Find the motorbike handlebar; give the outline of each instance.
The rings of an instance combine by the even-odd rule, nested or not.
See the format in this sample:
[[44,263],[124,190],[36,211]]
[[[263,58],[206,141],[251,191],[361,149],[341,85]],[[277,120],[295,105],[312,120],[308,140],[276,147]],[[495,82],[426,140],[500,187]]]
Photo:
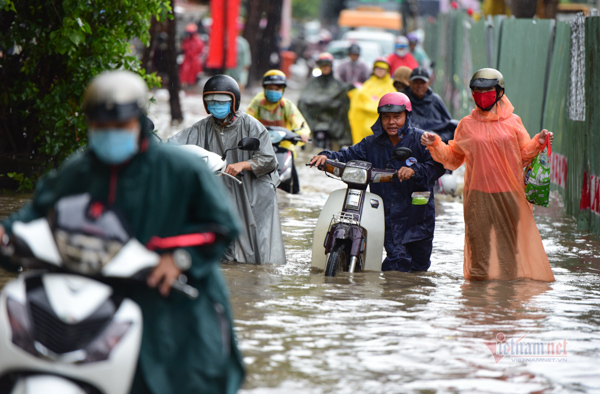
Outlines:
[[389,169],[377,169],[375,168],[370,171],[372,171],[371,175],[373,184],[374,183],[382,183],[391,182],[395,179],[399,177],[398,176],[397,170]]
[[[371,168],[370,172],[370,183],[382,183],[391,182],[398,177],[397,170],[393,169],[385,169]],[[339,177],[341,177],[342,170],[346,167],[346,163],[340,162],[336,160],[327,159],[325,163],[320,165],[316,165],[317,169],[321,170]],[[311,166],[311,163],[306,163],[307,166]]]

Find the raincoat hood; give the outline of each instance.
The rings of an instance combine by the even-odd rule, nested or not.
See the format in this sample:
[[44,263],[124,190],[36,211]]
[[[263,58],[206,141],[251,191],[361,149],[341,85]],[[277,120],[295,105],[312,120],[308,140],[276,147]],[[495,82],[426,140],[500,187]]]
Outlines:
[[[388,137],[387,133],[384,129],[382,123],[381,116],[380,114],[375,124],[371,128],[373,134],[378,138],[382,135]],[[410,124],[410,119],[411,115],[410,112],[406,112],[406,119],[404,124],[402,128],[398,130],[398,133],[406,136],[410,134],[413,130]]]
[[396,92],[396,90],[393,86],[393,81],[390,75],[386,73],[385,77],[380,79],[373,75],[363,84],[361,88],[352,90],[347,94],[350,99],[350,109],[348,113],[349,122],[351,127],[353,144],[357,143],[370,134],[371,127],[377,120],[379,116],[377,112],[378,104],[381,97],[387,93]]

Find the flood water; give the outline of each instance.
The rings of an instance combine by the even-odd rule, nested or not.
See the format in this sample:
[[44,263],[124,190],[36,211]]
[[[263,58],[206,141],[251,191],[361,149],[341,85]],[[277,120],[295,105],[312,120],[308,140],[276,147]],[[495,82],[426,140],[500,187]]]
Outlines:
[[[288,262],[286,266],[229,264],[223,266],[230,288],[238,340],[247,368],[247,377],[241,393],[501,393],[553,393],[600,392],[600,237],[577,231],[574,219],[562,215],[560,199],[553,195],[550,208],[536,208],[535,215],[556,279],[553,284],[524,280],[505,282],[495,281],[470,283],[464,280],[462,271],[464,226],[461,201],[449,197],[437,199],[437,220],[431,269],[426,273],[369,272],[328,278],[310,269],[312,234],[320,210],[332,190],[345,187],[341,182],[327,178],[322,172],[303,166],[309,156],[302,152],[298,165],[303,192],[299,195],[278,194]],[[27,196],[0,198],[0,217],[5,215],[26,200]],[[545,357],[523,350],[521,355],[505,351],[513,343],[522,343],[521,349],[543,348]],[[494,349],[503,349],[506,356],[494,357],[488,345]],[[0,271],[0,287],[10,276]],[[504,340],[497,348],[497,338]]]

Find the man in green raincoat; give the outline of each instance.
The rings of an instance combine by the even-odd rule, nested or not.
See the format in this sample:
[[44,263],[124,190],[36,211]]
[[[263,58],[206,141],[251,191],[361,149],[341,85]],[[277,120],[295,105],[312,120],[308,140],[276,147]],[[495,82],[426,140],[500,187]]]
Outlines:
[[[158,143],[152,135],[144,113],[147,106],[147,86],[141,77],[129,71],[107,71],[95,78],[87,88],[83,108],[89,120],[88,149],[75,154],[65,161],[58,170],[51,172],[41,179],[32,200],[1,224],[0,235],[9,232],[14,221],[29,221],[46,216],[61,197],[87,193],[91,198],[123,213],[128,220],[132,233],[144,245],[153,237],[176,239],[179,235],[201,233],[218,226],[226,236],[207,248],[181,244],[171,253],[163,253],[157,267],[153,270],[146,283],[130,289],[130,296],[141,306],[143,315],[143,336],[136,374],[133,380],[132,393],[236,393],[243,380],[244,372],[240,354],[235,341],[226,284],[219,267],[220,259],[227,245],[237,236],[239,229],[226,192],[201,160],[179,148]],[[199,297],[193,300],[170,290],[171,283],[183,273],[187,274],[188,284],[199,290]]]

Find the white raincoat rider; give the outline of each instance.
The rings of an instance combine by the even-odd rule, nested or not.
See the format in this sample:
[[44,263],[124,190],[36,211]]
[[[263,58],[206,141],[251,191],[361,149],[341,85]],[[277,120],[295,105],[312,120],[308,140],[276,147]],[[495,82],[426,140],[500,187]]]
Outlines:
[[280,181],[276,170],[278,166],[268,132],[262,124],[254,118],[239,110],[240,102],[240,92],[237,82],[231,77],[224,75],[216,75],[208,80],[204,86],[203,97],[205,107],[210,116],[181,131],[169,139],[169,143],[180,144],[194,144],[221,155],[229,148],[237,147],[240,140],[246,137],[254,137],[260,139],[260,148],[256,151],[231,150],[227,154],[227,164],[226,172],[235,176],[242,172],[240,184],[224,177],[223,181],[237,207],[242,223],[242,229],[240,237],[230,245],[224,256],[225,261],[232,261],[261,264],[266,263],[285,264],[286,260],[277,202],[276,188]]

